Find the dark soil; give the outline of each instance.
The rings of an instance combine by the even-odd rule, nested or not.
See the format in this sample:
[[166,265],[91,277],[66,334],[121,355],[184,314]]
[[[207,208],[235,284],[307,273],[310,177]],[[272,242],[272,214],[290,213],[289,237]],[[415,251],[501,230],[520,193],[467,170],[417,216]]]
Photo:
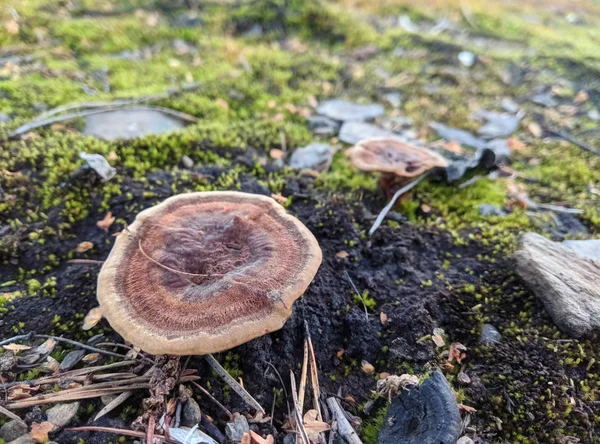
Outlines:
[[[289,210],[308,226],[320,242],[324,259],[318,274],[303,298],[296,302],[292,316],[280,331],[259,338],[216,357],[238,372],[250,392],[269,412],[275,391],[281,391],[281,383],[273,368],[277,368],[289,392],[289,370],[299,371],[303,355],[304,325],[306,320],[314,341],[322,391],[327,395],[349,396],[357,402],[344,406],[354,414],[362,415],[360,406],[371,398],[378,373],[426,372],[432,362],[444,360],[429,337],[436,326],[444,327],[448,341],[461,341],[469,350],[479,347],[471,362],[473,384],[465,389],[472,399],[481,402],[474,407],[490,409],[488,391],[501,397],[508,396],[502,389],[483,385],[480,376],[489,374],[490,364],[496,373],[518,378],[521,384],[532,384],[540,375],[557,385],[566,377],[553,355],[547,352],[543,341],[519,345],[513,341],[487,347],[478,345],[478,322],[471,307],[476,305],[475,294],[466,294],[461,290],[471,283],[476,286],[491,285],[502,288],[505,310],[496,314],[490,321],[498,326],[508,324],[531,300],[522,295],[520,282],[513,278],[510,260],[499,258],[495,264],[478,259],[493,253],[482,245],[456,247],[450,234],[442,230],[404,223],[397,228],[382,226],[370,239],[360,235],[371,226],[374,214],[383,203],[368,197],[360,201],[314,189],[311,176],[289,177],[283,194],[296,196]],[[39,333],[61,333],[49,312],[63,319],[72,319],[97,305],[95,298],[96,279],[100,266],[63,263],[47,275],[56,277],[58,292],[54,297],[23,297],[14,301],[15,308],[4,315],[0,327],[1,337],[14,336],[13,326],[24,320],[26,331],[33,329]],[[30,269],[41,267],[49,253],[62,257],[86,239],[97,246],[86,258],[103,260],[109,253],[117,223],[106,233],[95,226],[105,212],[95,212],[72,228],[77,236],[67,241],[49,241],[43,245],[20,243],[18,266]],[[147,207],[169,195],[174,176],[170,173],[158,171],[147,176],[155,194],[152,198],[144,198],[142,186],[125,178],[121,189],[133,193],[138,207]],[[246,411],[243,402],[209,371],[203,360],[194,357],[188,367],[199,369],[203,385],[209,385],[217,398],[233,410]],[[76,443],[81,438],[90,443],[109,442],[115,436],[64,431],[54,438],[62,443]],[[117,196],[109,202],[113,216],[132,222],[131,203]],[[268,194],[252,176],[240,176],[241,191]],[[279,434],[288,409],[279,397],[272,433]],[[375,301],[375,307],[366,315],[362,303],[358,302],[348,276],[359,290]],[[127,427],[127,421],[114,414],[92,425]],[[214,418],[225,420],[208,399],[202,399],[201,407]],[[3,281],[16,276],[17,266],[3,266]],[[363,360],[375,365],[375,374],[366,374],[361,367]],[[547,413],[533,411],[529,420],[540,421]],[[217,172],[205,167],[198,174],[218,176]],[[140,403],[133,401],[135,408],[125,419],[131,422]],[[91,415],[80,415],[79,426],[88,423]],[[380,320],[381,311],[389,317],[385,327]],[[101,408],[99,401],[91,401],[95,406],[88,411],[95,412]],[[67,336],[79,335],[77,324]],[[345,259],[335,255],[342,251],[349,253]],[[547,322],[545,312],[538,310],[543,322]],[[115,333],[109,333],[109,339],[120,340]],[[448,371],[450,375],[458,373],[457,367]],[[517,368],[513,363],[515,359],[522,363]],[[48,222],[52,225],[52,210]]]

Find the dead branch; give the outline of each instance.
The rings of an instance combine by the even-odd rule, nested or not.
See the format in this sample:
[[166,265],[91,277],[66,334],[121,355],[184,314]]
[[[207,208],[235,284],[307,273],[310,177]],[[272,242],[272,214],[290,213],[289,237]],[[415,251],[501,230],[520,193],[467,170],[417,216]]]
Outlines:
[[266,413],[260,404],[228,373],[212,355],[209,354],[204,356],[205,360],[206,360],[213,370],[215,370],[234,391],[250,406],[260,412],[264,414]]
[[302,440],[303,444],[310,444],[306,431],[304,427],[303,419],[299,404],[296,390],[297,388],[294,374],[292,370],[290,370],[290,380],[292,396],[294,407],[294,414],[296,425],[297,431],[298,429],[300,439]]
[[355,431],[350,424],[347,419],[338,401],[335,397],[330,397],[327,399],[327,403],[332,413],[333,418],[337,425],[337,430],[339,433],[345,440],[349,444],[362,444],[362,442]]
[[[143,432],[139,432],[131,430],[114,428],[109,427],[91,426],[85,426],[81,427],[77,427],[64,429],[70,431],[86,431],[101,432],[110,433],[141,438],[145,438],[146,434]],[[162,435],[154,435],[154,438],[157,439],[164,441],[162,442],[177,444],[178,441],[173,440]]]

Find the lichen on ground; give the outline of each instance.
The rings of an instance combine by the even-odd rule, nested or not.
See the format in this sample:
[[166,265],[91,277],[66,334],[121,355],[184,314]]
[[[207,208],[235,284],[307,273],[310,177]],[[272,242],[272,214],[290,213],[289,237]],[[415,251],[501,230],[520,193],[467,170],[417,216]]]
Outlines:
[[[0,110],[11,118],[0,126],[0,313],[4,337],[34,329],[82,340],[99,333],[114,335],[106,322],[85,333],[79,328],[85,312],[95,304],[95,270],[67,265],[72,258],[104,259],[113,242],[111,234],[124,228],[139,211],[171,195],[188,191],[235,190],[284,195],[289,211],[301,218],[321,240],[327,263],[285,330],[222,357],[226,365],[269,402],[281,386],[261,379],[248,359],[266,360],[264,349],[283,359],[275,364],[284,375],[302,358],[302,343],[295,339],[305,316],[331,334],[331,341],[316,345],[326,390],[334,394],[340,386],[361,405],[370,399],[376,378],[361,371],[360,360],[368,358],[379,373],[426,372],[429,364],[444,363],[449,342],[459,341],[468,347],[466,365],[445,369],[462,402],[478,409],[471,417],[472,434],[496,442],[560,442],[571,435],[585,442],[598,442],[600,390],[598,336],[574,341],[559,332],[541,305],[516,275],[509,257],[519,232],[532,230],[563,238],[554,215],[514,207],[508,216],[480,216],[480,204],[506,205],[509,186],[521,184],[532,199],[584,210],[581,220],[591,238],[600,235],[600,157],[558,139],[538,137],[536,124],[567,129],[593,147],[600,145],[600,131],[592,111],[600,109],[600,7],[594,2],[552,2],[551,8],[536,0],[519,3],[447,0],[442,2],[257,0],[246,2],[83,1],[77,2],[26,0],[12,10],[2,7]],[[384,205],[375,174],[358,173],[338,151],[329,170],[316,177],[277,166],[269,154],[272,148],[289,151],[320,138],[342,149],[339,140],[312,136],[306,120],[318,102],[339,96],[362,103],[385,102],[383,94],[394,91],[402,94],[400,110],[386,104],[386,115],[409,117],[417,134],[431,143],[438,138],[428,125],[432,120],[476,132],[479,124],[470,117],[476,108],[499,110],[502,98],[513,97],[526,114],[516,134],[521,146],[512,152],[512,168],[520,173],[514,178],[482,176],[464,188],[431,178],[420,183],[396,209],[408,222],[387,221],[373,238],[366,236],[373,215]],[[152,95],[198,83],[194,88],[151,102],[196,116],[201,121],[178,132],[113,143],[80,135],[81,122],[61,122],[11,141],[7,134],[44,110],[67,104]],[[79,152],[103,154],[119,172],[110,182],[73,175],[82,164]],[[364,441],[375,442],[382,412],[367,415],[355,404],[346,407],[365,418]],[[483,323],[495,324],[504,339],[496,346],[481,346],[478,339]],[[552,92],[556,107],[541,107],[528,99],[536,88]],[[448,345],[435,348],[430,338],[432,325],[445,328]],[[408,320],[409,325],[380,326],[380,311]],[[471,50],[479,59],[470,70],[460,65],[456,55]],[[398,25],[398,17],[406,13],[421,29],[415,34]],[[110,211],[117,217],[108,235],[95,226]],[[455,29],[437,34],[427,31],[445,16]],[[363,293],[360,299],[336,268],[346,268]],[[309,298],[333,288],[331,299],[312,306]],[[473,385],[462,387],[456,379],[461,370],[471,375]],[[88,252],[76,253],[76,246],[85,240],[95,244]],[[139,406],[132,404],[121,411],[129,422]],[[334,331],[365,329],[347,337]],[[237,402],[226,390],[218,391],[228,402]],[[183,155],[194,161],[191,170],[182,164]],[[397,338],[415,355],[403,354]],[[369,321],[364,321],[364,299],[368,302]],[[63,442],[77,442],[81,437],[68,435]],[[318,317],[316,306],[333,319]],[[285,411],[276,413],[280,424]]]

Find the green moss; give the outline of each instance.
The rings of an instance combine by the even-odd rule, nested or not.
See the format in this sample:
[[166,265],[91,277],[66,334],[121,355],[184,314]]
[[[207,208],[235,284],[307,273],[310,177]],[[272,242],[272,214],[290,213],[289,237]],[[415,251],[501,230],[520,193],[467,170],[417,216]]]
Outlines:
[[363,427],[361,438],[365,444],[377,444],[378,440],[379,432],[383,423],[386,414],[388,409],[389,408],[385,407],[379,410],[366,421]]

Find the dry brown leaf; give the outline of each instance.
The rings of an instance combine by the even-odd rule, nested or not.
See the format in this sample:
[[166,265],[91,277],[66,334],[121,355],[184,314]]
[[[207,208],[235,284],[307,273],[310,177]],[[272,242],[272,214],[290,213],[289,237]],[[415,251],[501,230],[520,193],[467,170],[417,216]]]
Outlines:
[[381,372],[379,375],[379,379],[384,380],[391,376],[390,373],[386,372]]
[[271,194],[271,197],[279,203],[282,204],[286,203],[288,200],[289,199],[285,197],[278,193],[275,193]]
[[511,152],[515,151],[519,151],[525,149],[526,145],[517,138],[516,137],[512,137],[508,139],[507,140],[507,145],[509,149]]
[[542,128],[539,124],[535,122],[531,122],[530,124],[529,122],[528,129],[529,131],[534,137],[539,138],[542,136],[543,132]]
[[459,410],[463,411],[467,413],[473,413],[477,411],[475,408],[462,404],[457,404],[459,408]]
[[586,102],[589,98],[589,97],[588,93],[584,90],[580,90],[574,99],[574,103],[577,104],[581,104]]
[[283,158],[285,154],[281,149],[271,149],[269,153],[272,158],[278,160],[284,159]]
[[462,343],[455,342],[450,345],[448,357],[449,362],[456,360],[457,363],[461,364],[462,360],[466,358],[466,353],[467,349]]
[[345,351],[346,350],[343,349],[339,350],[336,354],[337,358],[340,359],[341,359],[345,352]]
[[83,330],[89,330],[95,326],[102,318],[102,312],[100,307],[95,307],[90,310],[85,317],[82,327]]
[[374,373],[375,369],[373,365],[368,362],[364,360],[363,360],[361,364],[362,364],[362,369],[364,373],[370,374]]
[[224,99],[220,98],[218,98],[215,103],[220,107],[226,111],[229,110],[229,105]]
[[87,251],[93,248],[94,246],[95,245],[91,242],[87,241],[82,241],[84,242],[79,243],[75,251],[78,253],[82,253]]
[[115,218],[110,211],[108,212],[107,212],[104,218],[96,223],[97,227],[106,232],[108,232],[110,226],[114,223],[115,219]]
[[82,359],[83,362],[92,363],[96,362],[100,358],[100,354],[98,353],[92,353],[84,356]]
[[341,251],[337,253],[336,252],[336,257],[340,258],[341,259],[347,258],[349,255],[350,254],[345,251]]
[[312,409],[307,411],[303,419],[304,423],[304,427],[309,438],[310,442],[318,442],[318,435],[325,432],[330,430],[330,426],[325,422],[317,420],[318,414],[316,410]]
[[115,161],[119,159],[119,157],[115,151],[110,151],[107,156],[107,160],[112,161],[110,162]]
[[270,434],[265,438],[263,438],[255,432],[251,430],[250,431],[251,439],[251,443],[256,444],[274,444],[274,437]]
[[10,20],[6,22],[5,23],[5,28],[9,34],[10,34],[14,35],[19,33],[19,24],[14,20]]
[[453,152],[458,154],[462,154],[464,151],[461,145],[455,141],[448,141],[450,142],[443,143],[441,146],[448,151]]
[[39,443],[44,443],[49,441],[48,433],[55,427],[51,422],[46,421],[41,423],[35,423],[35,422],[31,424],[31,431],[30,435],[33,440]]
[[443,337],[444,333],[444,330],[440,328],[435,328],[433,331],[432,339],[436,346],[438,347],[442,347],[445,345],[445,341]]
[[386,313],[382,311],[381,313],[380,311],[380,321],[383,326],[387,326],[389,321],[388,317]]
[[5,350],[8,350],[13,352],[16,354],[21,351],[28,350],[32,348],[29,346],[13,343],[2,346]]

